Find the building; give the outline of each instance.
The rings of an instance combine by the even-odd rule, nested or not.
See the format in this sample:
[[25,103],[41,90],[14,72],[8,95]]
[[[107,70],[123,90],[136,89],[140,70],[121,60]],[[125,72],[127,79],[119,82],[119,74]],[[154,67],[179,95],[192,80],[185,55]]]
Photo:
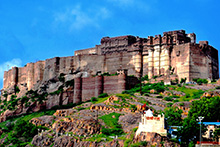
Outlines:
[[141,117],[141,122],[139,124],[138,130],[136,132],[136,136],[140,134],[142,132],[154,132],[159,134],[163,136],[166,136],[167,134],[167,130],[165,128],[165,121],[164,116],[158,115],[157,117],[153,116],[153,113],[149,108],[146,112],[145,110]]
[[[169,84],[171,80],[180,80],[183,78],[188,80],[185,81],[191,81],[195,78],[216,79],[219,77],[218,56],[218,51],[213,47],[208,44],[208,41],[200,41],[198,45],[196,42],[196,36],[194,33],[186,34],[184,30],[179,30],[177,31],[164,32],[163,36],[157,35],[154,37],[150,36],[146,38],[142,38],[129,35],[116,37],[105,37],[101,39],[100,45],[96,45],[95,47],[76,51],[74,56],[64,57],[56,57],[43,61],[39,61],[35,63],[27,63],[27,65],[23,67],[16,67],[4,72],[3,88],[2,91],[7,91],[9,95],[15,94],[15,90],[16,85],[22,92],[18,97],[23,97],[22,93],[26,93],[27,90],[37,90],[41,87],[45,87],[45,83],[49,83],[47,91],[49,93],[55,91],[56,87],[53,83],[54,79],[58,79],[61,75],[65,75],[65,81],[75,79],[74,89],[70,89],[67,93],[58,97],[50,96],[47,101],[47,108],[57,105],[60,105],[73,102],[86,101],[90,99],[91,97],[96,96],[103,92],[112,93],[119,93],[132,87],[137,81],[137,78],[142,77],[146,75],[150,78],[158,76],[157,81],[165,81]],[[118,71],[126,71],[126,73],[121,73],[117,76],[108,77],[96,76],[102,73],[114,74]],[[135,79],[132,76],[138,77]]]
[[[216,128],[220,128],[220,122],[202,122],[202,124],[206,126],[207,130],[203,136],[203,138],[209,139],[213,139],[214,135],[214,130],[215,132]],[[199,123],[200,125],[200,122]]]
[[170,79],[172,80],[184,78],[191,82],[193,78],[215,79],[219,79],[218,51],[213,47],[208,44],[208,41],[200,41],[197,45],[196,40],[196,36],[194,33],[186,34],[184,30],[179,30],[177,31],[164,32],[163,35],[150,36],[146,38],[142,38],[129,35],[116,37],[105,37],[101,39],[101,44],[92,48],[75,51],[75,56],[63,57],[57,57],[43,61],[39,61],[35,63],[29,63],[24,67],[16,67],[4,72],[4,84],[3,88],[6,89],[17,84],[26,84],[28,89],[32,89],[35,84],[42,81],[46,81],[60,75],[61,73],[68,74],[82,72],[84,77],[88,77],[94,75],[98,72],[102,72],[103,73],[108,72],[111,74],[115,73],[118,69],[128,69],[128,75],[135,75],[136,77],[140,77],[147,75],[151,78],[154,76],[160,76],[164,80]]

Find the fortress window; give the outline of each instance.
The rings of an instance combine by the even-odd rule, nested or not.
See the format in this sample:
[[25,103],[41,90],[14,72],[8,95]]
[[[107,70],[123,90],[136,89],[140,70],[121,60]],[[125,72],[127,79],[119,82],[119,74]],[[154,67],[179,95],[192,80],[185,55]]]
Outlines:
[[176,54],[176,56],[180,56],[180,51],[177,51]]

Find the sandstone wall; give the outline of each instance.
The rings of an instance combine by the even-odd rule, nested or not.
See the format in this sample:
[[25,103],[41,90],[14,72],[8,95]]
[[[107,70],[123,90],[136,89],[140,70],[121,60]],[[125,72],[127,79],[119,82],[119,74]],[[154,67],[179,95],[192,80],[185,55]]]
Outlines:
[[115,93],[120,93],[125,90],[129,88],[131,88],[138,83],[138,81],[136,77],[127,77],[127,75],[125,74],[119,74],[121,75],[113,76],[104,76],[88,77],[84,78],[80,77],[75,78],[75,84],[74,89],[73,102],[76,103],[77,103],[81,101],[86,101],[91,99],[91,97],[97,97],[102,93],[114,94]]
[[77,55],[79,56],[74,56],[74,69],[80,71],[87,73],[88,74],[84,76],[86,77],[93,75],[96,75],[97,71],[103,71],[104,65],[104,56],[96,55]]
[[75,56],[80,55],[85,55],[98,54],[100,55],[100,45],[97,45],[93,48],[91,48],[80,50],[75,51],[75,55],[74,53]]
[[96,88],[95,85],[96,87],[95,81],[96,83],[96,77],[91,77],[87,78],[82,78],[82,101],[86,101],[92,99],[90,98],[95,96],[95,92]]
[[4,84],[3,89],[9,88],[17,84],[26,85],[28,89],[31,89],[35,83],[36,84],[38,81],[42,81],[43,77],[44,67],[45,62],[43,61],[39,61],[35,63],[28,63],[25,67],[21,67],[17,68],[18,67],[13,67],[11,70],[7,71],[4,72]]
[[174,46],[172,51],[171,54],[171,68],[174,69],[174,73],[178,75],[180,81],[181,78],[185,78],[186,77],[188,82],[189,78],[189,75],[190,67],[189,63],[190,59],[190,43],[186,43],[188,44],[181,44],[177,46]]
[[104,93],[111,93],[109,92],[114,93],[118,93],[118,76],[105,76],[104,79],[104,88],[103,89]]
[[[4,72],[4,84],[3,89],[5,90],[17,84],[21,84],[26,85],[29,90],[33,88],[35,84],[52,79],[59,76],[62,72],[63,73],[74,79],[74,75],[80,72],[83,73],[83,77],[91,77],[99,72],[108,72],[112,74],[116,72],[120,69],[127,69],[129,75],[133,75],[140,77],[147,75],[151,78],[157,75],[161,75],[169,77],[172,72],[178,76],[179,80],[186,77],[188,82],[194,78],[205,78],[216,79],[219,77],[218,56],[218,51],[214,48],[208,45],[208,41],[203,41],[196,45],[196,37],[194,33],[186,34],[184,30],[179,30],[177,31],[164,32],[163,36],[159,35],[151,36],[147,38],[141,38],[128,35],[129,36],[109,37],[105,37],[101,39],[101,44],[89,49],[75,51],[75,56],[63,57],[57,57],[34,63],[28,63],[27,66],[18,68],[14,67],[8,71]],[[107,79],[102,79],[107,82],[111,82]],[[111,89],[115,92],[117,90]],[[113,81],[116,79],[110,79]]]
[[68,57],[60,57],[59,68],[59,73],[66,73],[64,74],[70,73],[74,71],[74,56],[70,56]]
[[190,73],[189,71],[190,76],[190,80],[192,80],[194,78],[202,78],[217,79],[218,77],[219,72],[218,69],[218,51],[212,47],[207,44],[203,44],[201,41],[200,44],[191,44],[190,49],[191,56],[190,57]]

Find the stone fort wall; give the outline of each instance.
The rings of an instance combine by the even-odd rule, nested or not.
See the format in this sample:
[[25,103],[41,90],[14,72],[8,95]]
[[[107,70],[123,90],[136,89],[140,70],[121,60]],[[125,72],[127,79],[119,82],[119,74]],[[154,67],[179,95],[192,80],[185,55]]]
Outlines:
[[[29,63],[24,67],[14,67],[8,71],[4,71],[4,83],[3,90],[18,84],[26,85],[29,90],[32,89],[35,84],[51,79],[58,76],[63,73],[74,77],[75,73],[81,72],[84,73],[84,77],[90,77],[98,72],[109,72],[110,74],[114,73],[119,69],[128,69],[128,75],[133,75],[140,77],[147,75],[151,78],[156,75],[161,75],[169,77],[172,74],[176,74],[179,80],[182,78],[187,78],[187,81],[191,81],[194,78],[204,78],[217,79],[219,78],[218,59],[218,51],[213,47],[209,45],[207,41],[200,41],[197,45],[196,40],[196,36],[194,33],[186,34],[184,30],[180,30],[176,31],[164,32],[163,35],[150,36],[147,38],[143,38],[131,36],[105,37],[101,39],[101,44],[89,49],[75,51],[75,56],[63,57],[57,57],[34,63]],[[87,89],[94,88],[82,85],[83,89],[89,88]],[[91,91],[89,95],[94,95],[94,92]],[[88,82],[94,83],[94,79]],[[106,84],[108,80],[103,79]],[[103,91],[108,91],[108,89],[103,89]],[[111,90],[115,93],[114,89]]]
[[74,81],[74,89],[70,88],[66,90],[62,93],[58,95],[54,95],[47,98],[46,104],[46,108],[49,109],[54,106],[59,105],[65,105],[69,103],[78,103],[82,101],[87,101],[91,99],[91,97],[98,97],[100,94],[105,93],[112,94],[116,93],[120,93],[130,87],[134,87],[138,82],[137,78],[133,77],[130,77],[125,74],[119,74],[121,75],[111,76],[106,76],[86,77],[84,78],[80,76],[81,77],[76,77]]

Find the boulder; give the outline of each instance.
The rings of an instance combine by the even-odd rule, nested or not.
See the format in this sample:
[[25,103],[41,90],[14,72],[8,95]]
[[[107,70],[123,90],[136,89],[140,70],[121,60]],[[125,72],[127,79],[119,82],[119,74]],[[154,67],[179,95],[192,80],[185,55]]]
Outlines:
[[63,117],[68,116],[76,112],[76,110],[70,109],[60,109],[62,110],[58,110],[53,114],[54,116]]
[[30,122],[31,123],[37,126],[44,126],[50,128],[52,127],[52,123],[54,119],[55,121],[54,116],[50,116],[46,115],[41,117],[31,119]]

